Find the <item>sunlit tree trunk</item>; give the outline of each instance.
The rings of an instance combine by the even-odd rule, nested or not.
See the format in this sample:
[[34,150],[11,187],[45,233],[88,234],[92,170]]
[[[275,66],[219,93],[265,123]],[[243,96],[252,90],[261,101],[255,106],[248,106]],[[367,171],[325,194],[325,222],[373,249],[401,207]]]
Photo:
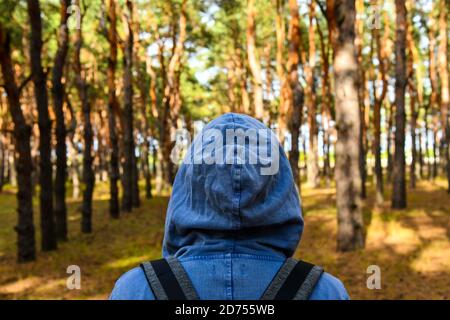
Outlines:
[[[187,0],[182,0],[178,25],[178,37],[173,36],[175,46],[167,68],[167,73],[163,75],[164,98],[163,99],[163,111],[160,118],[161,123],[160,130],[161,153],[163,161],[162,165],[164,180],[169,184],[173,183],[175,175],[175,167],[172,161],[171,156],[172,148],[174,144],[171,140],[171,136],[173,132],[177,127],[177,122],[181,106],[180,102],[179,89],[180,84],[179,79],[186,38],[187,12]],[[163,55],[160,59],[163,61]],[[165,64],[162,62],[161,65]]]
[[[433,162],[435,158],[434,155],[434,144],[431,145],[431,150],[433,155],[432,160],[430,154],[429,131],[429,118],[433,116],[434,112],[438,107],[438,92],[439,88],[436,61],[437,63],[436,54],[436,39],[435,35],[436,29],[436,20],[434,17],[434,10],[431,10],[429,17],[429,28],[427,29],[428,33],[429,41],[428,53],[429,63],[429,75],[431,87],[431,94],[429,99],[429,103],[427,107],[426,130],[427,140],[426,155],[428,162],[428,178],[433,180],[434,176]],[[430,135],[434,138],[434,133]]]
[[389,112],[389,117],[388,115],[386,126],[387,124],[387,180],[390,184],[392,182],[392,178],[393,158],[392,151],[393,133],[392,129],[393,125],[395,109],[395,103],[390,103]]
[[[410,179],[410,187],[415,188],[417,179],[416,174],[417,152],[416,130],[418,113],[416,110],[417,90],[412,78],[410,78],[408,82],[408,89],[410,105],[410,123],[411,145],[411,150],[412,158],[411,162],[409,175]],[[407,74],[412,75],[414,71],[413,67],[414,61],[414,42],[412,36],[412,26],[408,23],[407,40]]]
[[374,124],[374,135],[373,150],[375,158],[376,196],[376,204],[381,205],[384,200],[384,194],[383,175],[381,157],[381,109],[387,93],[388,83],[387,75],[388,71],[388,61],[390,53],[388,51],[388,38],[390,33],[389,26],[389,22],[385,14],[385,27],[383,35],[383,39],[381,39],[380,30],[376,28],[373,29],[373,35],[377,49],[377,58],[379,62],[379,78],[376,80],[381,80],[382,86],[381,91],[379,94],[374,81],[373,89],[374,101],[374,114],[373,118]]
[[289,109],[287,110],[288,126],[291,136],[291,150],[289,153],[289,160],[295,181],[300,187],[299,160],[299,156],[300,154],[298,141],[300,134],[300,128],[302,121],[303,93],[303,89],[300,85],[298,78],[298,69],[300,62],[300,44],[301,40],[300,27],[299,8],[296,0],[289,0],[290,19],[289,24],[289,33],[288,37],[289,45],[287,67],[287,79],[289,83]]
[[335,89],[337,138],[336,147],[336,164],[335,171],[338,224],[337,247],[339,251],[348,251],[363,247],[364,241],[363,222],[361,208],[361,177],[359,167],[359,145],[360,123],[360,113],[358,101],[358,70],[355,55],[355,0],[327,0],[327,15],[334,54],[333,64]]
[[403,209],[407,207],[406,190],[405,167],[405,124],[406,120],[405,109],[405,105],[406,71],[406,35],[407,27],[406,18],[407,14],[404,0],[396,0],[396,32],[395,55],[396,59],[395,72],[396,77],[395,88],[396,109],[395,124],[395,149],[393,167],[393,181],[392,204],[392,208],[397,209]]
[[330,163],[330,132],[331,110],[331,100],[329,97],[329,93],[331,89],[329,82],[330,81],[329,74],[329,54],[330,44],[326,45],[324,36],[319,24],[317,24],[317,29],[319,34],[321,51],[322,71],[321,79],[322,83],[322,93],[321,91],[322,99],[322,122],[324,139],[323,144],[324,161],[323,174],[326,180],[327,187],[329,185],[330,181],[331,168]]
[[422,144],[423,142],[426,138],[425,137],[423,128],[419,128],[419,134],[418,138],[419,140],[418,147],[419,147],[418,151],[419,171],[420,179],[424,179],[424,154]]
[[46,81],[46,75],[42,66],[42,61],[41,57],[43,44],[42,37],[42,29],[41,12],[39,0],[27,0],[27,7],[30,26],[30,47],[31,71],[33,76],[34,90],[35,97],[38,113],[39,137],[39,160],[40,174],[39,176],[40,188],[41,234],[41,243],[43,252],[57,249],[57,243],[53,205],[53,184],[51,154],[51,122],[48,107],[48,97]]
[[16,82],[14,67],[11,57],[10,36],[0,21],[0,64],[4,82],[4,88],[7,94],[7,100],[10,112],[14,125],[14,129],[13,133],[15,141],[15,150],[17,154],[17,159],[16,163],[18,178],[18,190],[17,194],[18,210],[18,222],[15,230],[17,233],[17,244],[18,262],[24,262],[36,260],[35,230],[33,218],[32,187],[32,163],[30,142],[31,134],[31,127],[26,123],[20,102],[20,88]]
[[355,41],[356,53],[358,65],[358,77],[359,81],[358,88],[358,102],[360,110],[360,136],[359,143],[360,153],[359,157],[361,177],[361,196],[364,200],[366,197],[366,188],[367,166],[366,162],[367,154],[367,143],[366,134],[367,128],[364,115],[366,110],[365,103],[365,91],[366,87],[365,80],[365,74],[362,51],[363,47],[364,29],[364,20],[361,18],[364,11],[364,0],[357,0],[355,4],[356,14],[357,12],[355,29],[356,29]]
[[284,146],[285,134],[287,127],[287,112],[289,108],[289,101],[290,89],[287,81],[285,69],[284,49],[285,35],[285,23],[283,11],[285,2],[284,0],[275,0],[276,8],[276,19],[275,23],[276,27],[276,40],[277,44],[276,49],[276,72],[280,84],[279,103],[278,134],[281,145]]
[[450,124],[448,115],[449,113],[450,95],[449,91],[448,50],[448,12],[449,4],[448,0],[440,0],[439,13],[439,47],[438,51],[439,73],[441,81],[441,124],[443,132],[443,152],[444,150],[443,158],[446,164],[447,183],[448,185],[447,190],[449,194],[450,192]]
[[319,177],[318,141],[318,129],[316,117],[317,115],[316,98],[314,74],[316,62],[315,33],[315,27],[314,23],[315,19],[315,1],[311,0],[309,6],[309,21],[308,38],[309,48],[308,63],[304,66],[307,85],[305,89],[306,106],[308,115],[309,137],[309,151],[307,156],[308,162],[308,169],[307,174],[308,184],[314,188],[318,187],[320,182]]
[[256,31],[255,18],[256,14],[255,9],[255,0],[247,0],[247,52],[249,65],[253,78],[253,94],[254,108],[253,112],[255,117],[262,120],[264,117],[263,95],[261,65],[256,51]]

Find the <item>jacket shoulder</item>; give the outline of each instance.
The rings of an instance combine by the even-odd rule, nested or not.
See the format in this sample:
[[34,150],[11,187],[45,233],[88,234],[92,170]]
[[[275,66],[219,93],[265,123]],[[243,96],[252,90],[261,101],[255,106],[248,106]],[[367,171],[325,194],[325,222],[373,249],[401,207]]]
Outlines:
[[310,300],[351,300],[342,282],[337,278],[328,273],[324,272],[318,282],[313,292],[310,297]]
[[111,300],[155,300],[154,296],[149,286],[146,278],[144,273],[140,267],[135,267],[137,268],[132,269],[125,273],[117,280],[109,298]]

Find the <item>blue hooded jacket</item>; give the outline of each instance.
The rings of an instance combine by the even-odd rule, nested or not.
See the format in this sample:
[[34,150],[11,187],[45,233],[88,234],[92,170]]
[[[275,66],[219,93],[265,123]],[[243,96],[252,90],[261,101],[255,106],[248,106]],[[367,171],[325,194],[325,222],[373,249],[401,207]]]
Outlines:
[[[294,182],[289,162],[278,141],[272,142],[278,157],[274,157],[274,148],[264,162],[239,161],[244,156],[250,159],[255,152],[261,153],[262,143],[251,144],[251,138],[244,139],[245,143],[241,144],[234,142],[239,138],[225,139],[229,132],[247,133],[253,131],[270,131],[264,124],[246,115],[227,113],[210,122],[196,138],[177,173],[167,212],[163,250],[163,257],[176,256],[188,274],[200,299],[237,300],[251,299],[256,300],[260,298],[271,281],[286,259],[292,256],[300,241],[304,226],[297,187]],[[109,299],[155,299],[141,268],[137,267],[119,277]],[[336,278],[327,273],[323,273],[309,299],[350,299],[342,283]],[[212,150],[211,146],[216,148],[209,154],[214,157],[225,155],[233,160],[211,164],[205,157],[205,150]],[[270,167],[278,169],[275,174],[261,174],[261,169]],[[221,135],[224,139],[212,138],[216,134]],[[197,162],[199,154],[204,161]],[[257,151],[253,150],[252,145],[257,145]],[[204,132],[214,132],[209,135]]]

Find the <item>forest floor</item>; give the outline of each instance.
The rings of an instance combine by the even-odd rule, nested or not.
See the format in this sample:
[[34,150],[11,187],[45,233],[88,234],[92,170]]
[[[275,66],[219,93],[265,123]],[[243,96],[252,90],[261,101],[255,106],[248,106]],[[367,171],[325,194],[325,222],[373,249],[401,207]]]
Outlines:
[[[302,193],[305,221],[305,230],[301,244],[296,253],[296,257],[324,266],[325,270],[342,279],[352,299],[450,299],[450,206],[450,196],[446,193],[444,181],[430,182],[419,182],[417,189],[408,191],[408,210],[394,211],[390,209],[387,195],[385,205],[375,209],[373,196],[368,198],[364,210],[364,218],[367,232],[365,250],[340,254],[335,250],[336,234],[335,188],[309,189],[303,186]],[[44,253],[39,251],[37,262],[17,265],[15,254],[16,233],[12,230],[16,222],[15,197],[13,190],[5,190],[0,196],[0,299],[103,299],[107,298],[117,278],[124,272],[136,266],[142,261],[160,257],[165,213],[168,197],[155,197],[150,200],[143,200],[142,206],[129,214],[125,214],[118,220],[110,220],[108,213],[108,187],[100,184],[96,189],[93,220],[94,232],[88,235],[80,233],[79,201],[69,200],[69,241],[59,245],[58,251]],[[66,270],[69,265],[78,265],[81,269],[81,290],[67,290],[66,285],[67,275]],[[371,265],[378,265],[381,270],[381,290],[368,290],[366,283],[368,277],[367,268]],[[39,226],[37,208],[35,214],[36,226]],[[373,195],[373,189],[369,188],[368,193]]]

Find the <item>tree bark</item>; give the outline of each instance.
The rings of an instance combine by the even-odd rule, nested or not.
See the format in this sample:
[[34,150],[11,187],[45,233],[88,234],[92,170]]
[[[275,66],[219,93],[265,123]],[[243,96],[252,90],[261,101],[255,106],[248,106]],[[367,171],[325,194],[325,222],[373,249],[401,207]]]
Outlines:
[[308,162],[308,169],[307,174],[308,184],[314,188],[318,187],[320,183],[319,170],[318,147],[318,128],[316,118],[316,114],[317,110],[316,101],[315,85],[314,72],[316,63],[315,34],[315,28],[314,24],[315,16],[315,1],[311,0],[309,6],[309,27],[308,31],[309,53],[309,60],[307,65],[305,65],[305,72],[307,85],[305,89],[305,94],[307,107],[309,131],[309,151],[307,156]]
[[338,224],[337,247],[339,251],[355,250],[364,246],[364,239],[363,222],[361,208],[361,177],[359,167],[359,145],[360,123],[360,113],[358,101],[358,71],[355,55],[355,0],[327,0],[327,14],[331,36],[331,41],[334,51],[334,59],[333,63],[336,106],[336,125],[337,131],[335,176],[337,192],[336,196],[337,202]]
[[373,79],[374,109],[374,139],[373,150],[375,158],[376,195],[376,201],[377,205],[383,204],[384,198],[384,191],[383,172],[381,158],[381,109],[387,93],[388,85],[387,72],[388,74],[388,61],[390,53],[387,52],[387,48],[389,39],[388,38],[390,33],[389,26],[389,22],[385,14],[385,27],[383,39],[381,39],[380,32],[377,28],[373,28],[373,35],[377,49],[377,56],[379,63],[379,72],[382,85],[381,91],[378,96],[376,85],[375,87],[375,79]]
[[[165,74],[165,68],[161,68],[163,79],[164,94],[163,103],[164,108],[160,118],[160,130],[161,154],[163,161],[161,165],[163,170],[163,176],[167,184],[172,184],[175,177],[175,167],[172,161],[171,156],[172,149],[174,144],[171,140],[171,135],[177,126],[177,121],[180,111],[181,104],[179,98],[179,77],[182,65],[182,59],[184,52],[184,46],[186,39],[187,11],[187,0],[182,0],[179,18],[179,30],[174,49],[167,68],[167,74]],[[164,66],[164,59],[161,52],[161,65]],[[174,39],[176,38],[174,30]]]
[[[81,107],[83,118],[83,138],[84,142],[83,159],[83,171],[82,175],[83,183],[83,197],[82,208],[81,231],[84,233],[92,233],[92,202],[95,180],[94,172],[92,167],[93,163],[92,151],[93,139],[93,133],[91,119],[91,107],[89,95],[89,85],[86,81],[80,58],[83,41],[82,28],[83,14],[80,23],[80,27],[76,32],[75,42],[74,46],[75,50],[74,63],[74,69],[76,76],[76,86],[81,103]],[[79,0],[77,0],[75,5],[79,5]]]
[[406,190],[405,167],[405,123],[406,119],[405,110],[406,67],[406,33],[407,29],[405,0],[396,0],[396,37],[395,52],[396,62],[395,73],[396,77],[395,88],[396,110],[395,125],[396,129],[395,134],[395,149],[393,167],[393,181],[392,204],[392,209],[404,209],[407,205]]
[[448,193],[450,193],[450,121],[448,116],[449,112],[450,96],[449,82],[448,59],[448,11],[449,4],[448,0],[440,0],[439,13],[439,39],[440,39],[438,51],[439,72],[441,83],[441,125],[443,132],[443,158],[446,164],[447,186]]
[[366,189],[367,171],[367,143],[366,134],[367,128],[365,120],[366,107],[365,104],[366,85],[365,80],[365,72],[363,64],[363,55],[362,55],[364,31],[364,21],[361,17],[364,12],[364,0],[357,0],[355,4],[357,17],[356,18],[356,27],[355,43],[358,66],[358,77],[359,81],[358,88],[358,100],[360,111],[360,136],[359,143],[360,153],[359,157],[361,177],[361,196],[364,200],[367,195]]
[[255,7],[255,0],[247,0],[247,7],[247,52],[249,65],[253,78],[254,111],[254,115],[257,119],[261,120],[265,117],[264,113],[262,79],[261,67],[259,59],[256,50],[256,37],[255,14],[256,16]]
[[16,163],[18,178],[18,190],[17,194],[18,210],[18,223],[14,230],[17,232],[17,244],[18,262],[26,262],[36,260],[35,230],[33,218],[32,189],[32,162],[30,140],[32,131],[31,126],[27,124],[20,104],[20,93],[19,88],[16,82],[13,63],[11,59],[10,36],[0,21],[0,64],[3,77],[5,83],[4,87],[7,94],[7,98],[9,109],[14,125],[14,129],[13,133],[15,141],[15,150],[18,156]]
[[[426,109],[426,117],[425,121],[426,129],[426,145],[426,156],[428,163],[428,179],[432,179],[435,177],[434,172],[435,150],[434,143],[432,143],[431,148],[431,152],[433,156],[433,162],[431,161],[429,137],[429,120],[428,116],[433,117],[434,113],[434,110],[437,110],[439,85],[438,81],[436,60],[436,39],[435,35],[436,29],[436,21],[434,15],[434,11],[432,10],[429,17],[429,27],[427,28],[429,40],[428,54],[429,62],[429,75],[431,87],[431,94],[429,99],[429,103]],[[434,141],[434,132],[432,135]]]
[[41,243],[43,251],[49,251],[57,249],[57,243],[53,205],[53,184],[51,154],[51,121],[49,116],[48,103],[48,96],[46,82],[46,75],[43,70],[41,57],[43,44],[42,39],[42,29],[41,12],[39,0],[27,0],[27,8],[31,30],[30,37],[30,48],[31,70],[33,77],[35,99],[38,111],[39,139],[39,161],[40,173],[39,180],[41,189],[40,190],[41,231]]
[[116,90],[115,77],[117,65],[117,56],[118,42],[116,25],[117,27],[116,0],[109,0],[108,7],[109,28],[108,29],[107,38],[110,47],[109,51],[107,75],[108,89],[108,120],[110,149],[110,188],[109,211],[110,217],[114,219],[118,219],[120,214],[119,199],[118,182],[120,178],[119,165],[119,148],[117,132],[116,116],[119,112],[119,105],[116,94]]
[[133,207],[139,205],[133,196],[134,186],[134,181],[136,178],[136,171],[134,167],[136,164],[135,154],[134,135],[133,106],[133,87],[132,80],[133,58],[134,31],[133,28],[133,3],[130,1],[126,1],[126,5],[128,10],[125,20],[126,20],[126,37],[124,47],[124,73],[123,77],[124,89],[124,106],[123,119],[124,127],[123,138],[124,152],[123,173],[122,182],[123,186],[122,207],[123,211],[127,212],[131,212]]
[[280,87],[279,99],[278,135],[281,144],[284,148],[285,134],[287,127],[287,113],[289,109],[289,101],[290,89],[287,80],[285,69],[284,53],[285,31],[285,22],[283,12],[285,1],[283,0],[275,0],[276,4],[276,40],[277,44],[276,55],[276,71]]
[[296,0],[289,0],[290,19],[289,24],[289,36],[288,34],[289,45],[287,66],[289,89],[288,99],[289,107],[287,110],[288,125],[291,135],[291,150],[289,153],[289,160],[295,181],[300,188],[299,160],[299,154],[300,154],[298,142],[300,134],[300,128],[302,121],[303,93],[303,89],[300,85],[298,78],[298,69],[300,62],[300,44],[301,40],[300,25],[299,8]]
[[[411,162],[409,175],[410,179],[410,186],[413,190],[416,186],[416,182],[417,178],[416,174],[417,154],[417,146],[416,132],[418,113],[416,110],[416,105],[418,93],[412,78],[408,80],[408,90],[410,102],[410,123],[411,145],[411,150],[412,158]],[[412,75],[414,71],[413,67],[414,63],[414,42],[412,36],[412,26],[408,23],[407,42],[408,55],[407,60],[407,74]]]
[[330,162],[330,135],[331,105],[331,100],[329,97],[330,88],[329,77],[329,56],[330,44],[325,45],[325,39],[319,23],[317,23],[317,29],[319,34],[321,51],[322,69],[322,93],[321,91],[322,99],[322,107],[323,129],[324,139],[323,144],[324,156],[324,160],[323,175],[326,180],[326,185],[329,186],[330,182],[331,167]]
[[66,190],[65,186],[67,174],[67,166],[66,129],[63,105],[64,105],[65,88],[62,80],[68,49],[69,33],[67,25],[68,15],[67,10],[70,4],[70,0],[62,0],[60,11],[60,22],[58,38],[58,49],[55,56],[52,79],[52,92],[53,104],[56,120],[56,152],[57,160],[56,165],[55,188],[55,210],[56,234],[58,240],[67,240],[67,225]]

